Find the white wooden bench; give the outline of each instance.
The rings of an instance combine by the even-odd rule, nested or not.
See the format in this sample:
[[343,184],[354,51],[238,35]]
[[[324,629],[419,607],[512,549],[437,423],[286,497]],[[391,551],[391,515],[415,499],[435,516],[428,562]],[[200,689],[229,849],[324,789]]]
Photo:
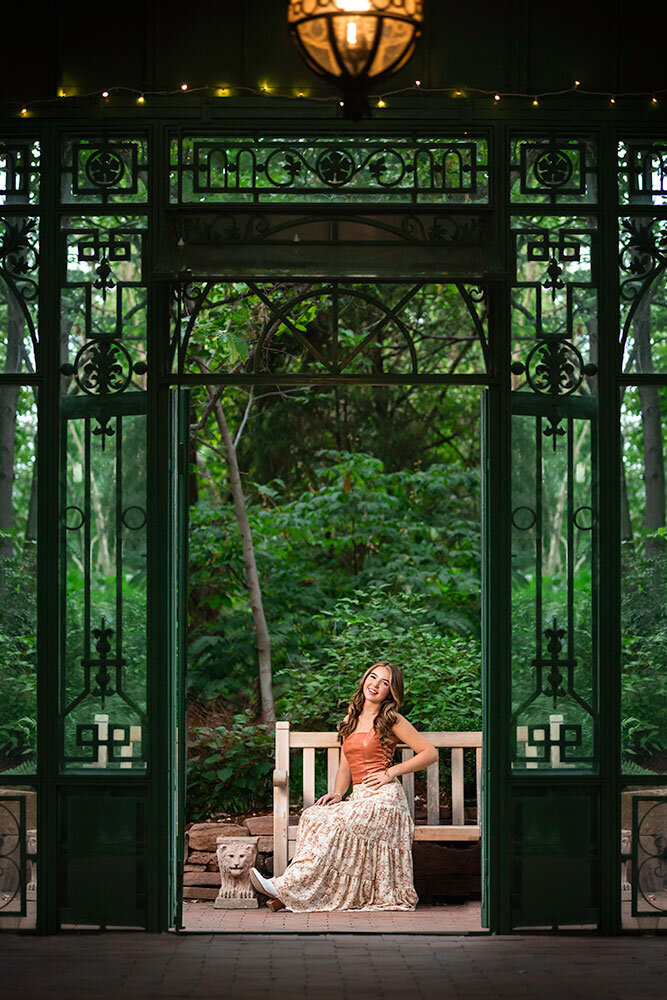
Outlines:
[[[440,823],[440,795],[439,762],[435,762],[427,768],[427,823],[414,826],[414,840],[443,841],[476,841],[480,839],[482,732],[424,732],[424,736],[439,750],[451,751],[451,793],[452,813],[450,825]],[[276,748],[275,752],[273,829],[274,835],[274,873],[278,875],[283,873],[294,852],[296,839],[296,826],[289,826],[290,750],[301,750],[303,759],[303,807],[307,807],[315,803],[315,775],[316,749],[323,748],[327,751],[328,790],[332,792],[339,761],[340,747],[336,732],[296,732],[291,730],[289,722],[278,721],[275,730]],[[475,753],[475,767],[477,822],[473,824],[465,822],[464,795],[464,749],[473,749]],[[414,771],[401,777],[412,818],[415,814]],[[399,744],[403,761],[413,756],[413,751],[404,745]]]

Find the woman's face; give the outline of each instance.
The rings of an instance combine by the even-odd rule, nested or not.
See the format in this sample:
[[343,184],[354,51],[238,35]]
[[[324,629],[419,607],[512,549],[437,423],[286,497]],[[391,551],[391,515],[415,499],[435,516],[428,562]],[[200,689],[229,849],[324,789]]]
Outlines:
[[363,691],[366,702],[378,706],[390,695],[390,679],[391,675],[389,669],[385,667],[378,666],[372,669],[364,682]]

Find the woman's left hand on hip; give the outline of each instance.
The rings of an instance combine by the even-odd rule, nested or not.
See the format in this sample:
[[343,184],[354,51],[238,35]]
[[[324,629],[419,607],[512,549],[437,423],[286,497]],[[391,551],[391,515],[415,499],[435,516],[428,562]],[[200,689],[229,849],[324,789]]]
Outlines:
[[393,780],[387,773],[386,771],[378,771],[368,776],[363,780],[362,784],[367,787],[376,790]]

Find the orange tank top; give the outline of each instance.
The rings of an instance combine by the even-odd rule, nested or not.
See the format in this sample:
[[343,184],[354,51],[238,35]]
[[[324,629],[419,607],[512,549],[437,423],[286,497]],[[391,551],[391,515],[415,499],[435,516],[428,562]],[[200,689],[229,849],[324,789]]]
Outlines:
[[393,760],[395,747],[386,747],[381,743],[380,738],[375,729],[367,732],[355,732],[345,737],[342,744],[343,751],[350,767],[353,784],[359,784],[372,773],[384,770],[390,766]]

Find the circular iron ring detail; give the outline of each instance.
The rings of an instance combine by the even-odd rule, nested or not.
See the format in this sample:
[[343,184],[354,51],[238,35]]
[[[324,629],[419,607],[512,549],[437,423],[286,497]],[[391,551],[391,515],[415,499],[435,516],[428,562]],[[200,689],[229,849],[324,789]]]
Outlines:
[[117,394],[125,390],[130,383],[133,371],[132,359],[124,345],[118,341],[100,341],[92,340],[85,343],[78,352],[70,371],[70,366],[60,368],[66,374],[72,374],[79,388],[88,395],[93,396]]
[[116,153],[110,150],[99,149],[92,152],[85,163],[85,173],[90,183],[97,187],[110,188],[117,185],[121,180],[125,172],[125,166],[120,156]]
[[576,392],[582,383],[588,367],[584,365],[583,357],[575,345],[566,340],[554,341],[543,340],[535,344],[526,359],[525,368],[526,379],[531,388],[539,394],[555,396],[566,396]]
[[[75,505],[70,505],[63,510],[61,514],[61,520],[67,531],[77,531],[85,524],[85,515],[83,510],[79,507]],[[75,524],[68,524],[67,511],[76,512],[79,516],[79,521]]]
[[[531,508],[527,506],[519,506],[512,511],[511,520],[513,525],[517,530],[524,531],[530,530],[536,524],[537,518],[536,512]],[[525,525],[517,522],[517,515],[520,512],[527,512],[530,516],[530,523]]]
[[[124,526],[129,530],[135,531],[139,530],[145,526],[147,518],[146,511],[138,505],[133,505],[128,507],[122,512],[121,519]],[[137,520],[141,522],[136,524],[132,523],[134,518],[132,516],[128,517],[132,512],[138,512],[139,516]]]
[[[575,510],[572,517],[573,522],[578,529],[584,531],[591,531],[595,525],[597,520],[592,507],[586,505],[582,505]],[[578,519],[581,512],[585,511],[589,511],[591,515],[590,522],[588,525],[580,523]]]
[[540,185],[553,188],[562,186],[568,182],[572,176],[573,170],[572,161],[565,151],[552,149],[544,152],[537,158],[533,166],[533,174]]
[[321,180],[334,187],[342,186],[350,180],[355,171],[355,164],[353,158],[344,148],[335,147],[324,150],[318,157],[316,163],[316,171]]

